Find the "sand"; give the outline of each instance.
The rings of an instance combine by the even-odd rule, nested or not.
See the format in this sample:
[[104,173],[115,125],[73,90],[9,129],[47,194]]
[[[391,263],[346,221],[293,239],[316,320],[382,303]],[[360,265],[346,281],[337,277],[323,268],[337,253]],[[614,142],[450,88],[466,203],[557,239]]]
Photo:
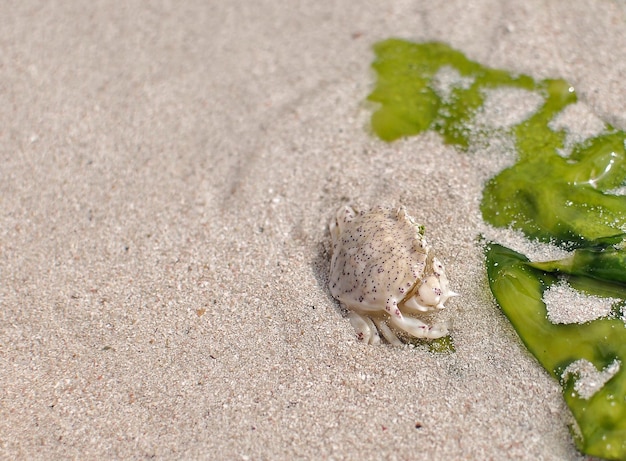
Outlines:
[[[572,419],[556,384],[527,352],[489,293],[477,234],[484,229],[478,208],[483,182],[512,160],[504,142],[470,154],[457,152],[432,133],[387,144],[375,138],[367,127],[372,108],[363,102],[374,83],[372,43],[390,37],[447,42],[483,64],[542,77],[562,77],[574,85],[588,113],[626,129],[626,4],[620,0],[390,2],[316,1],[143,2],[3,1],[0,19],[0,456],[4,459],[466,459],[581,460],[567,429]],[[326,286],[329,263],[327,222],[337,207],[345,203],[403,205],[426,226],[428,239],[446,265],[454,289],[461,293],[440,316],[451,323],[456,353],[435,355],[424,349],[361,345]]]

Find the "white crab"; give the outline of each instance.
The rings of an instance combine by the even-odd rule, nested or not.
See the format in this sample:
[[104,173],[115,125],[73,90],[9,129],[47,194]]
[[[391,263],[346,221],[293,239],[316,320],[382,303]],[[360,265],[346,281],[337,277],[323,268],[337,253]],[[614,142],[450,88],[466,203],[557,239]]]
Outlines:
[[447,324],[440,323],[430,326],[409,315],[444,308],[445,300],[457,294],[450,290],[448,280],[442,265],[433,255],[423,235],[424,229],[409,216],[404,207],[393,209],[378,207],[366,212],[358,212],[350,206],[342,206],[330,223],[330,231],[332,238],[332,255],[329,285],[331,294],[349,310],[348,317],[357,334],[357,338],[365,343],[377,344],[381,341],[378,331],[393,345],[403,344],[387,324],[414,337],[433,339],[445,336],[448,332]]

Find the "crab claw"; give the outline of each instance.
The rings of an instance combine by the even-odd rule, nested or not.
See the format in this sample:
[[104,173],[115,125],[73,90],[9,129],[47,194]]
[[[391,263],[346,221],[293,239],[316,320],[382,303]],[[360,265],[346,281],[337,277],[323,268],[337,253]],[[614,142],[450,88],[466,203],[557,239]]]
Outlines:
[[432,268],[434,273],[424,279],[414,295],[404,302],[404,306],[410,310],[424,312],[436,309],[441,309],[445,308],[445,302],[451,297],[459,296],[459,294],[449,289],[449,283],[442,264],[435,258],[433,258]]
[[414,337],[418,338],[435,339],[448,335],[448,327],[446,323],[438,323],[430,326],[415,318],[406,316],[391,316],[390,321],[394,327],[405,332]]
[[422,312],[426,312],[431,310],[435,307],[421,304],[418,300],[416,296],[412,296],[404,302],[403,307],[405,307],[411,310]]

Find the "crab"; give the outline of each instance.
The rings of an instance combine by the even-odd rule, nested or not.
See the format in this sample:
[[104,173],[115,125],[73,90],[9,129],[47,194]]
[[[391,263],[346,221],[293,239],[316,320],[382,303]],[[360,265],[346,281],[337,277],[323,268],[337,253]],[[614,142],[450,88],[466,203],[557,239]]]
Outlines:
[[411,217],[403,206],[394,209],[379,207],[366,211],[358,211],[350,206],[342,206],[331,220],[329,228],[332,239],[332,253],[329,282],[330,293],[348,310],[348,318],[359,340],[368,344],[380,344],[380,333],[390,344],[399,346],[403,344],[391,328],[415,338],[435,339],[448,335],[447,323],[437,323],[430,326],[412,315],[442,309],[448,298],[459,295],[451,290],[443,265],[433,254],[424,236],[424,228]]

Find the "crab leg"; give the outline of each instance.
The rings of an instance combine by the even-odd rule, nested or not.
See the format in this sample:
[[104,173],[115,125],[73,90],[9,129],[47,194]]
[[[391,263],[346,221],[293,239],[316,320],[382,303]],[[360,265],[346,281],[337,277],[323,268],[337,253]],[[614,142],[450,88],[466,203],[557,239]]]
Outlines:
[[390,329],[386,322],[378,319],[373,319],[374,322],[378,329],[389,343],[394,346],[402,346],[403,344],[398,338],[394,332]]
[[448,333],[448,329],[446,325],[442,323],[436,324],[430,327],[423,322],[415,318],[403,316],[392,315],[390,318],[393,325],[397,328],[406,332],[412,336],[419,338],[437,339],[444,336]]
[[357,339],[367,344],[375,345],[380,343],[380,337],[377,329],[372,320],[368,317],[362,316],[354,311],[350,311],[347,316],[351,324],[356,331]]

